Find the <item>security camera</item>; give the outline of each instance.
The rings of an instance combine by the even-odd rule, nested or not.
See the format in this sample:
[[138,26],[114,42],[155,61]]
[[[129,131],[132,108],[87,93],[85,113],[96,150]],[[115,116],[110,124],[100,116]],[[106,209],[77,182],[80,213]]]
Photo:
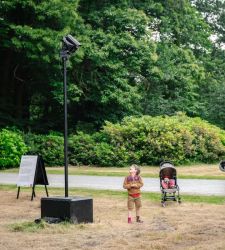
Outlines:
[[67,41],[74,45],[78,48],[81,44],[74,38],[73,38],[70,34],[66,36]]
[[81,44],[74,38],[69,34],[70,35],[65,35],[67,36],[63,37],[63,50],[66,51],[67,54],[70,54],[74,52],[78,49]]

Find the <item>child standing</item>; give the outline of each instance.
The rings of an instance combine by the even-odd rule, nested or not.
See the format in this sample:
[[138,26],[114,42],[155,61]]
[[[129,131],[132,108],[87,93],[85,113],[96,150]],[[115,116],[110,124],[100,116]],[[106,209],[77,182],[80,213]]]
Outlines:
[[132,223],[132,218],[131,213],[135,204],[136,216],[136,222],[140,223],[144,222],[140,219],[141,197],[141,193],[140,189],[143,185],[143,183],[142,179],[139,174],[140,174],[140,170],[138,166],[133,164],[133,165],[130,166],[129,174],[130,175],[126,177],[124,181],[123,186],[128,192],[128,200],[127,204],[128,208],[128,223]]

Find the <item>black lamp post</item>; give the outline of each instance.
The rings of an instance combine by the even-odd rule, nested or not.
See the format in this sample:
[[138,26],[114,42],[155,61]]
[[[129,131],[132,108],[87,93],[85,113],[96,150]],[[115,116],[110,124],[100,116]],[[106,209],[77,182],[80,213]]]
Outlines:
[[74,53],[78,48],[79,48],[80,44],[77,40],[70,35],[68,35],[64,37],[62,43],[62,49],[60,55],[62,59],[63,63],[63,74],[64,78],[63,82],[64,88],[64,165],[65,185],[65,197],[68,197],[68,137],[68,132],[67,113],[67,76],[66,63],[70,54]]
[[41,218],[46,219],[48,222],[50,218],[54,220],[56,219],[63,220],[68,220],[74,223],[93,222],[93,198],[86,198],[77,196],[73,197],[68,197],[68,142],[67,135],[68,131],[67,120],[67,78],[66,63],[69,56],[79,48],[80,43],[70,35],[68,35],[63,38],[62,44],[62,48],[60,54],[61,58],[63,62],[64,80],[63,79],[64,85],[64,164],[65,186],[65,197],[47,197],[41,199]]

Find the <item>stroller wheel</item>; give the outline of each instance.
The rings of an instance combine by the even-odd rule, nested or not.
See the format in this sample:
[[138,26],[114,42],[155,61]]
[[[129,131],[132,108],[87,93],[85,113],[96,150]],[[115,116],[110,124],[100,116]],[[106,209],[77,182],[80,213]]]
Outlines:
[[166,205],[164,201],[162,204],[162,207],[166,207]]

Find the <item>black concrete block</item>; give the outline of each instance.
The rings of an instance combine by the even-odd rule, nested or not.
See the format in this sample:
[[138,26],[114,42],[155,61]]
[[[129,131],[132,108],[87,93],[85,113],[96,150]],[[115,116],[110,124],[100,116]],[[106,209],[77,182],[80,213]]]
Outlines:
[[87,198],[81,197],[75,196],[77,197],[49,197],[41,198],[41,218],[45,218],[47,217],[54,218],[58,218],[62,220],[67,220],[74,223],[92,223],[93,221],[93,199],[91,198]]

